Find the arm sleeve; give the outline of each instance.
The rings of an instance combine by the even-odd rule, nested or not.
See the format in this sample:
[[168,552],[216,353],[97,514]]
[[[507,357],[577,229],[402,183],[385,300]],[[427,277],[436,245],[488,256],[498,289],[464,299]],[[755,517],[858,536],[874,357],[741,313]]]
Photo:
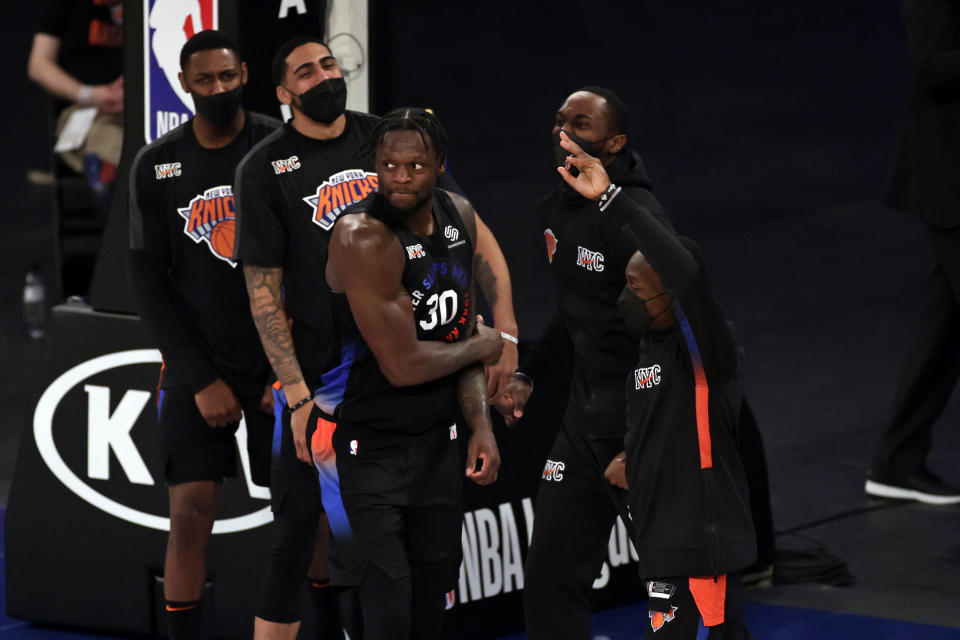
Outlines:
[[954,4],[945,0],[907,0],[904,5],[904,13],[910,61],[918,90],[929,93],[946,101],[960,101],[960,49],[956,44],[959,17]]
[[233,259],[268,266],[283,266],[285,260],[287,243],[287,235],[283,218],[279,210],[273,188],[275,183],[265,184],[262,178],[263,168],[259,166],[255,150],[246,156],[237,167],[234,182],[236,229],[236,236]]
[[736,371],[739,358],[736,345],[729,332],[722,311],[711,293],[706,276],[694,258],[674,235],[668,230],[649,212],[621,193],[611,204],[606,212],[634,242],[660,277],[672,300],[672,309],[693,358],[699,356],[708,380],[715,383],[724,381]]
[[561,310],[558,308],[547,327],[525,356],[518,369],[535,381],[538,376],[544,376],[554,369],[558,363],[572,357],[573,345],[565,326]]
[[157,210],[149,179],[140,168],[149,169],[149,165],[141,162],[143,155],[142,150],[131,167],[128,209],[130,221],[129,278],[132,296],[142,320],[156,340],[164,359],[177,379],[188,385],[195,393],[206,387],[221,375],[202,349],[188,321],[188,311],[172,287],[168,276],[171,262],[168,231],[161,212]]
[[[616,217],[604,217],[601,228],[608,245],[611,249],[613,263],[618,270],[623,273],[629,260],[637,249],[636,245],[630,237],[621,230],[622,222],[618,222]],[[659,201],[649,189],[639,188],[625,188],[621,196],[627,195],[636,205],[647,210],[670,234],[675,236],[676,232],[668,215]]]

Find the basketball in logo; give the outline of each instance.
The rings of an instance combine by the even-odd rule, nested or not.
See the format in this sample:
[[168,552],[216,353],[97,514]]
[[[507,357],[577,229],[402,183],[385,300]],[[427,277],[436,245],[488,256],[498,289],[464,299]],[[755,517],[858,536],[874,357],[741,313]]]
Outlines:
[[211,232],[210,240],[210,244],[216,254],[226,259],[232,259],[235,234],[235,220],[231,219],[225,219],[214,226]]

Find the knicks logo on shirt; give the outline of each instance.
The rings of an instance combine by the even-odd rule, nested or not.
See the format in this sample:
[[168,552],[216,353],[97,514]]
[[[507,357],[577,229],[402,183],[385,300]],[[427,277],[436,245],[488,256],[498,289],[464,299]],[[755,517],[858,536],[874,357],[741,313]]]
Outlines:
[[318,186],[315,194],[302,198],[313,210],[313,222],[325,230],[331,229],[340,213],[349,206],[361,200],[377,189],[378,179],[376,174],[357,169],[349,169],[330,176],[327,180]]
[[548,259],[548,263],[552,263],[553,258],[557,248],[558,240],[556,236],[550,228],[544,230]]
[[230,184],[211,188],[192,199],[187,207],[178,208],[178,212],[185,220],[184,233],[196,243],[205,242],[214,256],[236,268],[236,263],[232,259],[233,249],[236,230],[234,198]]
[[604,269],[604,257],[602,253],[593,251],[578,245],[577,260],[577,265],[589,271],[602,272]]
[[542,475],[543,480],[548,481],[559,482],[563,480],[563,471],[565,468],[565,463],[562,461],[555,461],[547,459]]

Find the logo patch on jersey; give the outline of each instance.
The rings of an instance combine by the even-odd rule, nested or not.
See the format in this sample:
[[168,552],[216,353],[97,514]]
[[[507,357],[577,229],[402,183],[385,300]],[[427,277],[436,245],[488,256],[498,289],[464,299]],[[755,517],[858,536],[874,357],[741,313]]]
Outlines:
[[651,611],[648,612],[650,620],[651,627],[655,633],[662,628],[666,623],[675,620],[677,608],[676,606],[671,606],[671,612]]
[[450,440],[456,440],[457,438],[457,426],[458,425],[454,424],[449,427],[449,430]]
[[407,246],[406,247],[407,254],[409,259],[414,259],[419,258],[426,257],[426,253],[423,249],[422,244],[418,244]]
[[584,268],[589,271],[602,272],[604,269],[604,257],[601,252],[593,251],[578,245],[577,260],[577,265]]
[[445,610],[451,610],[456,603],[455,590],[451,590],[445,594]]
[[233,249],[236,231],[234,198],[231,185],[223,185],[208,189],[201,195],[194,197],[186,207],[176,209],[185,220],[184,233],[196,243],[205,242],[214,256],[235,267],[237,263],[232,260]]
[[659,364],[655,364],[649,367],[642,367],[635,370],[635,389],[651,388],[661,383],[661,368]]
[[556,236],[550,228],[544,230],[548,258],[548,262],[551,264],[557,248],[558,240]]
[[358,452],[358,440],[355,439],[350,441],[349,446],[349,454],[356,456]]
[[554,461],[547,459],[542,475],[542,479],[548,481],[560,482],[563,478],[562,472],[565,468],[565,463],[561,461]]
[[294,155],[287,159],[271,161],[271,164],[276,174],[286,173],[295,171],[301,167],[298,156]]
[[181,162],[175,162],[173,163],[168,163],[158,164],[154,166],[157,180],[161,180],[182,175]]
[[361,200],[377,189],[378,181],[376,173],[367,172],[359,169],[349,169],[330,176],[327,180],[318,186],[314,195],[304,197],[303,201],[313,209],[313,222],[325,230],[331,229],[342,211],[352,204]]
[[444,237],[453,242],[457,241],[459,237],[459,230],[455,227],[451,225],[447,225],[444,229]]

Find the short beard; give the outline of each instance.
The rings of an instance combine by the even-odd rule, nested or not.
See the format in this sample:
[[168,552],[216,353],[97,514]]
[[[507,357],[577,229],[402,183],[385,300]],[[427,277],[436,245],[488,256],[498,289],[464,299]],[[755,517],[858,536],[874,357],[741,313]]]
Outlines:
[[387,196],[383,196],[383,204],[385,212],[391,219],[402,221],[410,218],[432,199],[433,195],[431,194],[419,200],[410,207],[403,208],[399,208],[393,205]]

